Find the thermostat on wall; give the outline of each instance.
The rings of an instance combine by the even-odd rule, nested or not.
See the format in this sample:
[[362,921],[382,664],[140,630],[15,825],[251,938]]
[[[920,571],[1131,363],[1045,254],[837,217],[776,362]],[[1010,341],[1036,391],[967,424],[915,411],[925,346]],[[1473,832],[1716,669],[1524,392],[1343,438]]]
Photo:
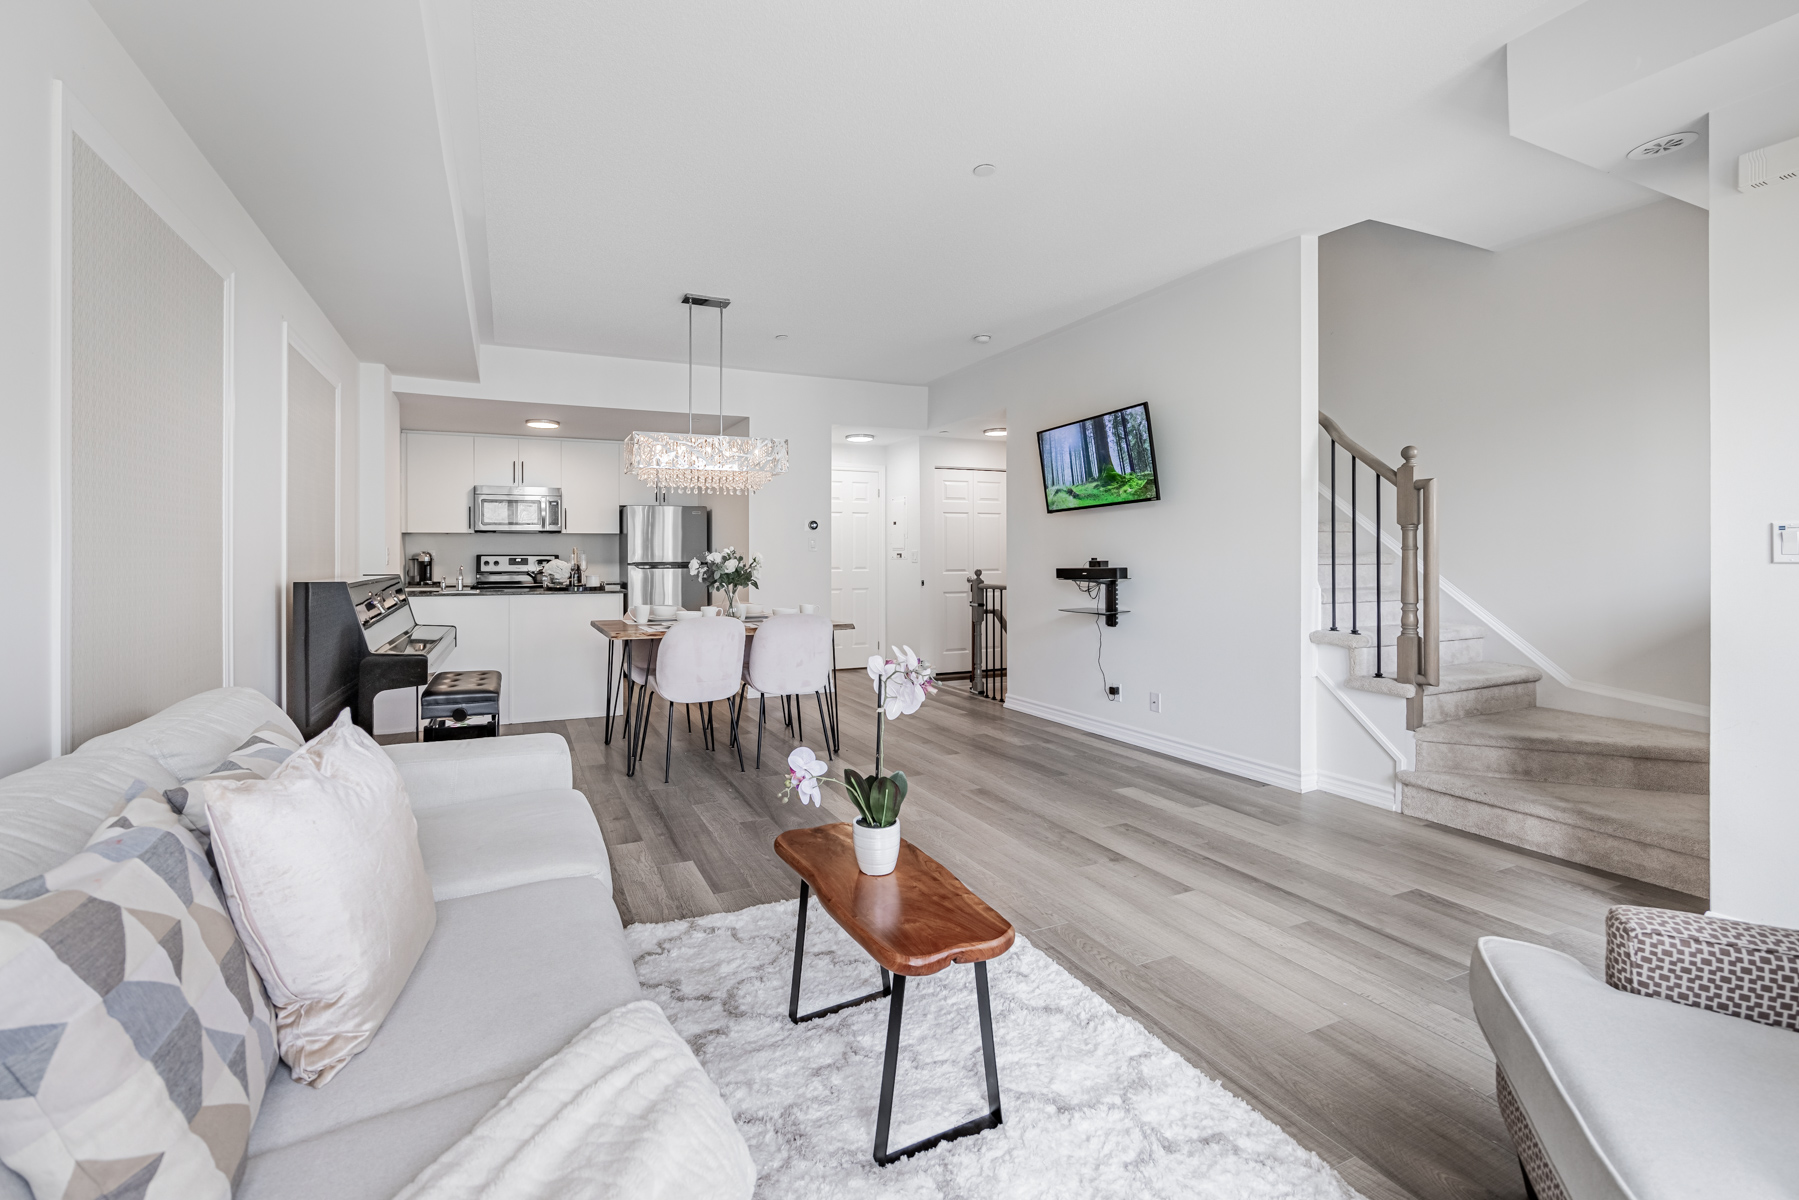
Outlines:
[[1772,561],[1776,563],[1799,563],[1799,522],[1772,524]]

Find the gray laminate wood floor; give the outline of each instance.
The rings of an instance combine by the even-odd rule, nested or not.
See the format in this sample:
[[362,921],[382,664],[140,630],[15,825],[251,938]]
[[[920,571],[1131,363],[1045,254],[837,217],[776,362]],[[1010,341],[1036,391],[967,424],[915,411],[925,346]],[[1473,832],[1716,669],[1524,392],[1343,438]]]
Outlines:
[[[1330,1162],[1367,1198],[1523,1197],[1523,1184],[1493,1100],[1492,1062],[1466,997],[1466,968],[1474,940],[1488,933],[1553,945],[1600,969],[1604,910],[1617,902],[1702,910],[1704,902],[1321,793],[1299,795],[1069,729],[968,696],[952,684],[914,716],[888,724],[889,760],[911,778],[903,834],[946,865],[1067,969]],[[761,770],[741,774],[724,741],[710,754],[677,718],[671,783],[662,783],[662,717],[658,709],[648,762],[627,779],[621,741],[605,746],[597,719],[508,727],[507,732],[558,731],[572,743],[577,785],[590,799],[610,849],[617,902],[627,924],[724,911],[797,896],[797,878],[772,854],[773,837],[788,828],[854,817],[842,794],[828,790],[824,811],[778,800],[788,737],[772,718]],[[866,677],[845,671],[844,752],[865,770],[873,760]],[[815,707],[806,707],[808,744],[821,751]]]

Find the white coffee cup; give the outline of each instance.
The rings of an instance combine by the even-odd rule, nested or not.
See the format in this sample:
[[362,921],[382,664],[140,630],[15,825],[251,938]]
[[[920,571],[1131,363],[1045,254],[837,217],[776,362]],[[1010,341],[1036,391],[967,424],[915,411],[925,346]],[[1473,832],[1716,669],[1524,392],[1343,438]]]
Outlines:
[[789,607],[776,607],[771,610],[773,616],[797,615],[799,611],[797,608]]
[[652,615],[652,606],[645,604],[633,605],[631,612],[632,619],[639,624],[649,621]]
[[714,617],[719,615],[720,611],[719,606],[702,606],[700,610],[701,616]]
[[679,609],[674,614],[674,620],[681,621],[692,619],[699,619],[703,614],[699,612],[691,610]]
[[650,613],[653,618],[660,621],[673,620],[679,609],[677,605],[650,605]]
[[799,611],[803,614],[811,615],[817,613],[819,607],[815,604],[800,604]]

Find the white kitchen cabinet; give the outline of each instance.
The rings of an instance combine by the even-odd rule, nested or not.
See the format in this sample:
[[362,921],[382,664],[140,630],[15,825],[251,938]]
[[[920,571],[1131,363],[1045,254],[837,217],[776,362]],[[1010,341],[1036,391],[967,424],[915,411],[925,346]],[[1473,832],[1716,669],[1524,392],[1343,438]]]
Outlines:
[[449,670],[499,670],[502,676],[501,721],[506,724],[586,718],[604,715],[607,640],[589,625],[592,620],[623,617],[623,593],[556,593],[509,596],[467,595],[414,596],[409,600],[419,624],[451,625],[457,628],[457,647],[443,668]]
[[[502,672],[501,724],[511,722],[517,691],[511,663],[512,597],[467,595],[445,596],[418,595],[409,598],[415,618],[421,625],[451,625],[457,629],[457,645],[442,669],[463,671],[496,670]],[[545,597],[549,599],[563,599],[567,597]],[[604,708],[603,701],[595,710]]]
[[473,440],[474,483],[489,486],[518,484],[518,439],[494,437],[476,436]]
[[618,443],[592,441],[564,440],[560,442],[565,532],[584,534],[619,534],[619,511],[621,447]]
[[511,598],[511,673],[505,685],[513,694],[510,720],[521,723],[582,718],[604,715],[606,639],[589,624],[594,619],[617,619],[623,615],[622,593],[520,595]]
[[476,483],[484,485],[518,485],[560,487],[562,479],[562,443],[561,439],[475,436],[473,449]]
[[564,476],[563,457],[566,443],[559,439],[537,438],[522,438],[518,440],[519,482],[524,485],[547,487],[562,487]]
[[481,440],[469,435],[420,432],[409,432],[404,435],[405,532],[456,533],[469,532],[470,490],[476,481],[475,444]]

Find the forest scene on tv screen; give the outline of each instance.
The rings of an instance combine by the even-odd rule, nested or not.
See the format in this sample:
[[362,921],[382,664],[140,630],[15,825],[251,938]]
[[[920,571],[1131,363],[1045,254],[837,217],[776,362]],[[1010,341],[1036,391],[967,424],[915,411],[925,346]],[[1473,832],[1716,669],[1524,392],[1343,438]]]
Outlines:
[[1151,439],[1146,405],[1139,405],[1048,430],[1038,434],[1048,509],[1055,511],[1156,499],[1158,495]]

